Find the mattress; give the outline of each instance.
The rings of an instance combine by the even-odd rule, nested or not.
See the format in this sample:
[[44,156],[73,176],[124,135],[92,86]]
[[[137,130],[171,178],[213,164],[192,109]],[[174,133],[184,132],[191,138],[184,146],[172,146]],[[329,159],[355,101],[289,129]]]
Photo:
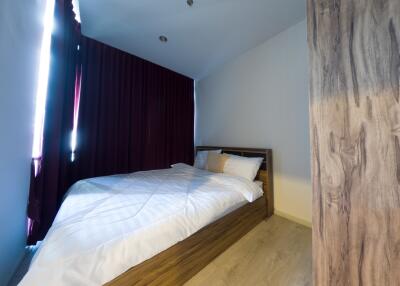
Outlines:
[[19,285],[87,285],[101,285],[113,279],[134,266],[152,257],[182,240],[230,212],[261,196],[263,191],[254,183],[242,178],[200,170],[184,164],[178,164],[169,169],[141,172],[88,179],[77,182],[70,189],[50,229],[35,255],[28,271]]

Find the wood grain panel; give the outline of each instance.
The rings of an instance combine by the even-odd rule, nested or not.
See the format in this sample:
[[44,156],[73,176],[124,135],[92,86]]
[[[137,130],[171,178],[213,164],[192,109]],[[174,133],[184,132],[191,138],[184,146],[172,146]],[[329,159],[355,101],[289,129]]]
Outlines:
[[400,68],[400,0],[308,0],[308,37],[310,61],[310,98],[312,157],[313,206],[313,273],[314,285],[400,285],[400,146],[399,142],[400,130],[399,86]]

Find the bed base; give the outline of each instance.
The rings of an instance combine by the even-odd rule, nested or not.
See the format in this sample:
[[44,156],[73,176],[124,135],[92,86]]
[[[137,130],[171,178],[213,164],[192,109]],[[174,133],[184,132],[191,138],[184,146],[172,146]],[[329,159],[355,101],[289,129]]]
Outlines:
[[148,260],[132,268],[105,285],[112,286],[151,285],[175,286],[182,285],[233,244],[267,217],[265,202],[265,198],[262,197],[257,200],[244,206],[209,225],[199,231],[188,238],[180,242]]
[[229,153],[252,157],[257,156],[262,156],[264,160],[259,172],[257,179],[263,181],[264,185],[264,195],[253,203],[249,203],[223,217],[211,224],[203,228],[191,236],[149,259],[135,266],[106,284],[108,286],[130,286],[134,285],[143,286],[177,286],[182,285],[189,280],[202,269],[262,221],[273,214],[272,150],[268,149],[255,149],[223,147],[214,147],[205,146],[201,147],[197,147],[197,151],[201,150],[222,149],[224,153]]

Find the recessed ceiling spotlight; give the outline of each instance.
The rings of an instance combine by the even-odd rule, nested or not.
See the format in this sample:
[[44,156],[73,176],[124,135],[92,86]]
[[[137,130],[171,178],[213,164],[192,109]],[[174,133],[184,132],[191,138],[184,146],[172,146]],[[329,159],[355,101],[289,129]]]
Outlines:
[[164,43],[166,43],[168,40],[169,39],[165,36],[161,35],[160,37],[159,35],[159,40]]
[[194,1],[192,0],[187,0],[187,2],[188,6],[192,7],[194,3]]

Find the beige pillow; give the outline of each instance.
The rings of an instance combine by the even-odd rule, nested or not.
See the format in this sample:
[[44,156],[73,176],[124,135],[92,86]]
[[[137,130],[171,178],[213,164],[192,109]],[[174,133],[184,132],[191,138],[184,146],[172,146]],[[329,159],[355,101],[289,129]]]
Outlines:
[[213,172],[220,173],[222,173],[224,169],[225,164],[229,157],[227,154],[218,154],[210,152],[209,151],[207,158],[206,170]]

